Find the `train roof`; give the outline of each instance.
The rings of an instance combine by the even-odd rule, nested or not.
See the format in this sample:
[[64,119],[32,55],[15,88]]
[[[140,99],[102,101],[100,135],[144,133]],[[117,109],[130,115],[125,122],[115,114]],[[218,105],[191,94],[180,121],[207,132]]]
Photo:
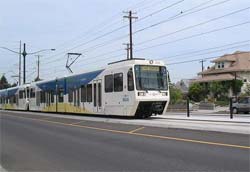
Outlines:
[[137,65],[135,64],[142,65],[148,65],[163,66],[164,64],[164,62],[159,60],[149,60],[142,58],[133,58],[135,59],[130,59],[122,60],[114,62],[107,64],[110,66],[108,67],[117,66],[132,65]]

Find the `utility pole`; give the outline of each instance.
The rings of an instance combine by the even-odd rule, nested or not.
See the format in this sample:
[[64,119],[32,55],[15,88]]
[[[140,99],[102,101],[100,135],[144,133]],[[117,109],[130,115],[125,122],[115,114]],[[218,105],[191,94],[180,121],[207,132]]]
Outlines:
[[23,47],[24,45],[22,54],[23,58],[23,84],[27,83],[26,82],[26,56],[27,54],[26,49],[26,45],[25,43],[24,43]]
[[37,76],[36,80],[39,81],[40,79],[40,59],[41,55],[36,55],[37,57]]
[[237,92],[236,87],[237,75],[235,71],[234,76],[234,93],[237,100]]
[[204,70],[204,64],[205,60],[201,60],[200,62],[202,65],[202,73]]
[[[21,47],[19,52],[18,52],[10,49],[6,47],[0,47],[0,48],[10,51],[14,53],[19,54],[19,73],[21,73],[21,55],[23,56],[23,84],[27,83],[26,82],[26,56],[29,55],[36,54],[41,52],[51,50],[49,51],[54,51],[57,49],[43,49],[35,52],[29,53],[26,52],[26,45],[24,42],[23,47],[23,52],[21,53]],[[21,79],[21,74],[20,75],[19,79],[20,77]],[[20,43],[21,45],[21,40]]]
[[130,50],[129,52],[130,48],[130,44],[129,43],[125,43],[122,45],[126,45],[125,51],[126,49],[127,53],[127,60],[131,59],[129,58],[129,54]]
[[136,13],[132,13],[132,11],[129,11],[128,14],[128,16],[124,16],[124,18],[128,18],[129,20],[129,30],[130,34],[129,32],[130,38],[130,59],[133,59],[133,44],[132,33],[133,35],[132,28],[132,19],[137,19],[139,18],[131,15]]
[[18,78],[19,76],[18,84],[21,85],[21,57],[22,55],[21,54],[22,44],[20,39],[19,53],[19,71]]

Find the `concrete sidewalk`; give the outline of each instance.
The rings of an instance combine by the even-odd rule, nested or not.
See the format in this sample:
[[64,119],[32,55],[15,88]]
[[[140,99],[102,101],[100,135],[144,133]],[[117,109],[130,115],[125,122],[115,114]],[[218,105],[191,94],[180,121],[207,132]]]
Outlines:
[[166,119],[186,120],[201,121],[209,121],[214,122],[212,121],[219,122],[225,122],[242,123],[246,123],[250,124],[250,115],[248,114],[233,114],[233,118],[231,120],[230,115],[231,114],[221,114],[211,113],[211,111],[207,111],[203,110],[205,111],[194,112],[190,112],[190,117],[187,117],[187,113],[185,112],[168,112],[165,114],[160,117],[162,117]]

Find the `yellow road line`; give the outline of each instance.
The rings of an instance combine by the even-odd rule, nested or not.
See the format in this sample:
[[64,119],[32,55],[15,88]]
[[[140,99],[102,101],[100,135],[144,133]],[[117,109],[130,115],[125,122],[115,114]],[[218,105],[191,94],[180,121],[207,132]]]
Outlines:
[[69,125],[74,125],[79,124],[87,121],[80,121],[78,122],[72,123]]
[[163,139],[168,140],[172,140],[186,142],[203,144],[220,146],[236,148],[246,149],[250,149],[250,146],[245,146],[239,145],[229,144],[214,142],[205,141],[189,139],[180,138],[164,136],[155,135],[138,133],[122,131],[118,130],[106,129],[96,127],[84,126],[85,125],[69,124],[60,122],[48,121],[50,120],[36,119],[19,116],[11,115],[4,114],[8,116],[12,116],[20,118],[28,119],[32,120],[45,122],[49,123],[53,123],[62,125],[67,126],[72,126],[82,128],[92,129],[101,131],[105,131],[115,133],[126,134],[131,135],[142,136],[146,137]]
[[48,117],[44,118],[40,118],[43,120],[47,120],[52,118],[54,117]]
[[139,131],[145,128],[146,127],[141,127],[139,128],[138,128],[128,132],[129,133],[133,133],[137,131]]

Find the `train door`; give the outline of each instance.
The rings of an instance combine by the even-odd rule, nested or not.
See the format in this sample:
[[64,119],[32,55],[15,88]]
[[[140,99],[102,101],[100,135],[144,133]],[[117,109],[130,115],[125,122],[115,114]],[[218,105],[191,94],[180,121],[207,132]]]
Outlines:
[[94,107],[93,111],[97,113],[101,113],[102,111],[102,80],[94,80],[93,85],[93,109]]

